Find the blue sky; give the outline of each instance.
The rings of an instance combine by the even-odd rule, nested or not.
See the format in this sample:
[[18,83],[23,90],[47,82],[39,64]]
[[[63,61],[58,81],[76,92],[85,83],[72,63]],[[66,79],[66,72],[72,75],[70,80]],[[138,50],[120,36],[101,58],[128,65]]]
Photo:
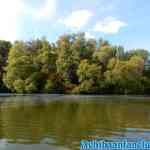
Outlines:
[[23,40],[28,40],[45,36],[50,41],[56,41],[59,36],[65,33],[80,32],[85,32],[86,37],[89,38],[95,37],[97,39],[101,37],[108,40],[113,44],[124,45],[126,49],[139,48],[144,48],[150,50],[150,1],[148,0],[144,1],[140,0],[71,0],[7,0],[0,0],[0,39],[9,40],[13,41],[22,39]]

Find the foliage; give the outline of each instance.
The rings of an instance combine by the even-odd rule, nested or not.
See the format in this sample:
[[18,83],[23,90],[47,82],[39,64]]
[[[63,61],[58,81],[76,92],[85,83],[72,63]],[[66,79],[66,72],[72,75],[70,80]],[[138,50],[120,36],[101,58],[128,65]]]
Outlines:
[[59,38],[56,43],[49,43],[45,38],[29,41],[30,42],[16,41],[13,45],[9,42],[5,41],[0,41],[0,87],[1,91],[8,91],[20,93],[60,93],[103,94],[150,94],[150,70],[149,55],[148,51],[141,49],[136,49],[128,51],[124,50],[123,46],[112,46],[109,42],[102,39],[98,41],[94,39],[87,39],[84,33],[77,34],[72,34],[64,35]]

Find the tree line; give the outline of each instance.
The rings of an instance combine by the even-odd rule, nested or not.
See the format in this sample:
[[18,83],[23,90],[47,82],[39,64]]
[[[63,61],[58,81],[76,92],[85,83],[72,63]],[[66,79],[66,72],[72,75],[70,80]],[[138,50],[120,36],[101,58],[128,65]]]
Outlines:
[[55,43],[50,43],[44,38],[28,41],[17,41],[12,44],[11,42],[7,41],[0,41],[0,92],[27,93],[56,93],[79,94],[150,94],[150,75],[149,54],[147,50],[141,49],[135,49],[127,51],[121,46],[111,45],[109,42],[102,39],[98,40],[92,39],[87,39],[84,33],[78,33],[76,34],[68,34],[60,36]]

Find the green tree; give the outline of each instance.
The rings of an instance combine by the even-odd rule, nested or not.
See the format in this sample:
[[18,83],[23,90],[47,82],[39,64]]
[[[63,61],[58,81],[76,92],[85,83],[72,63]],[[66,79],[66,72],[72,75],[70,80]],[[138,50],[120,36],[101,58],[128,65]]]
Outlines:
[[[41,92],[43,89],[50,75],[49,76],[50,73],[55,71],[56,73],[56,66],[55,64],[56,60],[56,56],[53,51],[49,44],[49,42],[44,39],[40,39],[42,40],[35,40],[31,42],[19,42],[19,41],[15,43],[9,53],[8,62],[8,64],[6,68],[5,67],[6,73],[4,76],[4,82],[8,88],[12,90],[12,91],[21,92],[25,92],[29,93],[36,92]],[[20,84],[22,82],[23,84],[19,86],[19,82]]]
[[135,50],[131,50],[126,53],[126,57],[129,59],[133,56],[138,56],[143,58],[145,62],[148,60],[149,56],[149,52],[147,50],[141,49],[133,49]]
[[142,92],[142,90],[143,90],[139,81],[139,79],[142,75],[142,74],[144,67],[144,60],[140,57],[136,56],[132,56],[129,61],[125,61],[113,59],[111,59],[108,65],[108,70],[103,74],[105,74],[106,82],[110,86],[115,88],[113,89],[115,93],[127,94],[130,93]]
[[60,73],[63,77],[65,82],[70,83],[77,83],[78,81],[77,75],[76,74],[76,70],[78,66],[80,58],[79,60],[79,54],[77,50],[73,48],[72,49],[72,44],[74,40],[75,37],[72,35],[65,35],[61,37],[60,37],[58,41],[57,42],[57,57],[58,55],[56,62],[57,69],[58,73]]
[[79,78],[79,83],[80,83],[78,88],[75,90],[79,90],[80,93],[93,93],[98,91],[96,90],[98,90],[101,79],[101,66],[99,66],[96,64],[91,64],[87,61],[89,60],[82,60],[80,63],[79,67],[77,71],[77,74]]
[[4,71],[4,67],[5,67],[7,62],[8,56],[9,51],[12,45],[11,42],[2,40],[0,40],[0,91],[3,92],[8,92],[8,90],[4,84],[2,80],[2,78]]
[[[8,88],[12,90],[13,91],[20,92],[24,92],[25,90],[24,86],[22,85],[25,85],[24,83],[27,78],[34,72],[35,68],[32,61],[30,53],[27,52],[27,45],[23,42],[16,42],[12,48],[9,53],[8,62],[8,64],[6,68],[5,67],[6,74],[4,76],[4,82]],[[23,84],[21,84],[22,82]],[[20,83],[21,85],[19,85]]]
[[96,50],[96,41],[93,39],[86,39],[85,35],[84,33],[80,33],[78,34],[74,34],[74,38],[73,39],[75,40],[72,40],[72,49],[77,51],[79,54],[81,60],[84,59],[89,59],[89,61],[92,57],[93,52]]
[[89,93],[93,94],[94,93],[101,94],[105,93],[116,94],[150,94],[150,75],[149,54],[147,50],[141,49],[136,49],[126,52],[122,46],[115,46],[111,45],[108,41],[101,39],[97,41],[93,39],[87,39],[84,33],[78,33],[76,34],[69,34],[61,36],[56,43],[49,43],[45,38],[33,40],[26,42],[20,41],[16,41],[11,47],[11,43],[6,41],[0,41],[0,86],[1,92],[4,85],[13,92],[24,93],[34,93],[38,92],[51,93]]

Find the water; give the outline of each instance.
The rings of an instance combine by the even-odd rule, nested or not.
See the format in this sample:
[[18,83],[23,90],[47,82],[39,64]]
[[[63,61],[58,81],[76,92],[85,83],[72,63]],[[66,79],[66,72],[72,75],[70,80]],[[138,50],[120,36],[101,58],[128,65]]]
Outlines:
[[33,95],[23,96],[19,95],[11,96],[7,95],[7,96],[4,95],[0,97],[0,150],[78,150],[79,146],[80,140],[85,139],[109,139],[120,138],[137,139],[141,138],[146,140],[150,140],[150,98],[146,97],[109,96],[80,96],[42,95]]

